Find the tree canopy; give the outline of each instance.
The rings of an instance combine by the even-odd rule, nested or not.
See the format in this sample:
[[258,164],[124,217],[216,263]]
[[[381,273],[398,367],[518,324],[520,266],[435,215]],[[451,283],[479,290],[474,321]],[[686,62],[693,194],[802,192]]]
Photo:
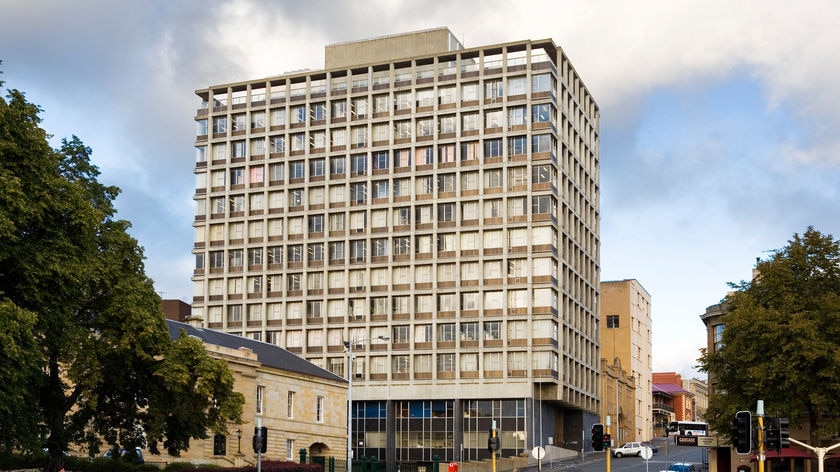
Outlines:
[[772,252],[768,259],[757,261],[754,280],[729,285],[734,289],[724,300],[722,347],[715,352],[704,352],[700,359],[701,369],[707,372],[714,384],[714,391],[709,400],[707,419],[718,432],[728,432],[734,415],[739,410],[755,411],[757,400],[765,400],[765,415],[788,417],[792,425],[807,423],[813,441],[836,433],[840,427],[840,353],[840,244],[830,235],[824,235],[810,226],[803,235],[795,234],[785,247]]
[[160,444],[173,456],[188,448],[190,440],[208,438],[208,431],[224,433],[228,424],[240,422],[243,396],[233,390],[233,378],[224,361],[210,357],[199,342],[184,335],[172,342],[151,279],[145,275],[143,249],[128,233],[129,222],[117,219],[114,201],[120,189],[98,182],[99,170],[91,161],[91,151],[77,136],[62,140],[60,148],[52,150],[47,133],[40,126],[39,107],[28,102],[21,91],[9,90],[6,99],[0,98],[0,451],[50,449],[51,471],[61,467],[61,456],[71,442],[96,453],[102,443],[132,451],[139,445],[158,453]]

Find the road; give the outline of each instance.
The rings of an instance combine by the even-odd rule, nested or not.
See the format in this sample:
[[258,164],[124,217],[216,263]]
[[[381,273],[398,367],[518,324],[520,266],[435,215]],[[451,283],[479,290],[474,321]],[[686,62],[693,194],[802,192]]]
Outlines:
[[[708,454],[706,448],[686,446],[677,446],[664,439],[653,442],[659,447],[659,452],[655,453],[651,459],[647,461],[637,457],[610,458],[610,472],[658,472],[665,469],[674,462],[685,462],[695,464],[697,472],[706,472],[706,466]],[[588,452],[582,460],[581,457],[542,464],[541,471],[535,466],[520,469],[521,472],[606,472],[606,454],[602,452]]]

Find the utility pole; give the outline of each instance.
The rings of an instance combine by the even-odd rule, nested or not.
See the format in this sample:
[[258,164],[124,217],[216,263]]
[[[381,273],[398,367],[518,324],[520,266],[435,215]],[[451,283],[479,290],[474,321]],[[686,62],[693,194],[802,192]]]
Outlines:
[[[611,443],[606,443],[604,449],[606,456],[606,472],[610,472],[611,468],[611,450],[610,452]],[[610,426],[611,422],[610,419],[610,415],[606,416],[605,425],[606,434],[605,435],[611,438],[610,431]]]
[[488,449],[491,455],[491,472],[496,472],[496,458],[497,452],[500,447],[500,441],[497,435],[496,420],[492,420],[492,423],[490,431],[490,436],[488,440]]
[[763,424],[764,414],[764,404],[763,400],[758,400],[756,407],[757,424],[758,424],[757,430],[758,456],[758,472],[764,472],[765,468],[764,428]]

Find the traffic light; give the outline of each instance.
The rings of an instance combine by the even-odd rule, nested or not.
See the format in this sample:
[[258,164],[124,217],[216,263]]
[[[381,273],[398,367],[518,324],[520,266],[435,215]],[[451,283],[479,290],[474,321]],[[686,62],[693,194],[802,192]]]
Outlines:
[[253,441],[253,448],[255,453],[263,453],[267,452],[267,427],[263,426],[259,428],[255,427]]
[[732,434],[732,442],[737,454],[750,454],[752,449],[752,430],[751,413],[748,411],[740,411],[737,412],[733,421]]
[[591,436],[592,446],[594,451],[604,451],[604,425],[599,423],[592,425]]
[[488,450],[491,454],[499,450],[500,446],[500,442],[498,437],[489,437],[488,440]]
[[778,418],[779,425],[780,439],[780,448],[790,448],[790,441],[789,422],[789,418]]
[[610,434],[604,434],[603,437],[603,448],[606,449],[611,447],[611,438]]
[[780,435],[779,422],[777,417],[771,421],[769,426],[765,430],[765,439],[764,443],[766,450],[773,450],[780,453],[781,451]]
[[500,439],[495,428],[495,421],[493,421],[493,425],[488,431],[489,435],[488,440],[488,450],[491,454],[491,455],[500,449]]

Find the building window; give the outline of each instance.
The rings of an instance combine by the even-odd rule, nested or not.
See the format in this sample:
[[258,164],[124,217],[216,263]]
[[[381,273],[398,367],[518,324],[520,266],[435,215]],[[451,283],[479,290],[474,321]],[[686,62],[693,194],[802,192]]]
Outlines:
[[373,182],[373,198],[387,198],[389,193],[389,181],[385,180]]
[[286,442],[286,459],[291,461],[295,459],[294,456],[294,440],[292,439],[287,439]]
[[316,422],[323,423],[324,419],[324,408],[325,404],[324,400],[325,400],[323,396],[318,396],[316,400]]
[[240,249],[236,250],[230,250],[229,255],[229,263],[230,263],[229,267],[233,268],[234,267],[242,267],[243,263],[244,255],[243,250]]
[[256,129],[265,128],[265,112],[253,112],[251,116],[251,127]]
[[387,238],[380,238],[372,240],[372,256],[377,257],[387,256],[388,254],[389,242]]
[[262,265],[262,258],[263,252],[261,248],[255,249],[248,249],[248,265],[251,266]]
[[410,360],[408,355],[394,355],[393,360],[392,369],[393,373],[406,373],[410,372]]
[[282,136],[271,136],[270,139],[270,153],[281,153],[285,152],[285,138]]
[[292,419],[294,418],[295,391],[289,391],[287,394],[287,418]]
[[532,167],[532,182],[535,184],[542,183],[546,183],[550,182],[554,184],[556,180],[556,173],[551,165],[546,164],[542,165],[536,165]]
[[462,116],[462,131],[470,131],[477,130],[479,126],[479,115],[476,111],[475,113],[464,113]]
[[454,133],[456,132],[456,119],[455,115],[449,115],[440,117],[439,122],[439,132],[443,134]]
[[308,218],[308,229],[309,233],[320,233],[324,231],[324,215],[315,215]]
[[240,323],[242,320],[242,305],[232,305],[228,307],[228,323]]
[[394,255],[404,255],[410,253],[410,243],[408,237],[395,237],[393,241],[394,249]]
[[295,179],[305,178],[305,165],[304,161],[296,161],[290,163],[290,178]]
[[461,161],[470,160],[478,160],[478,149],[479,149],[477,140],[472,142],[462,142],[460,152],[461,150]]
[[443,203],[438,205],[438,222],[449,222],[454,221],[454,203]]
[[311,120],[316,121],[325,120],[326,116],[326,108],[324,103],[316,103],[311,106]]
[[619,328],[619,315],[607,315],[606,319],[607,327],[608,328]]
[[549,74],[542,74],[538,75],[532,75],[532,93],[545,92],[553,91],[555,79]]
[[319,299],[319,301],[307,301],[307,318],[322,318],[322,303]]
[[330,172],[332,175],[343,174],[345,173],[345,157],[331,157],[330,160]]
[[455,354],[439,354],[437,361],[437,372],[455,372]]
[[236,169],[231,169],[230,173],[230,177],[231,185],[244,185],[245,182],[244,177],[244,168],[234,168]]
[[713,327],[714,331],[714,351],[718,352],[724,347],[723,340],[724,325],[720,324]]
[[392,338],[394,343],[399,344],[410,343],[410,327],[407,325],[401,325],[399,326],[395,326],[392,328],[393,336]]
[[454,192],[456,179],[455,178],[455,174],[442,174],[438,176],[438,192]]
[[310,173],[310,177],[319,177],[324,176],[325,168],[325,159],[314,159],[309,161]]
[[366,183],[353,183],[350,188],[351,196],[351,200],[356,203],[359,204],[365,203],[367,195]]
[[380,151],[378,152],[374,152],[372,156],[373,166],[373,170],[389,169],[389,160],[390,160],[388,151]]
[[347,105],[346,101],[335,101],[331,103],[332,105],[332,119],[341,118],[345,118],[347,114]]
[[302,251],[302,245],[290,245],[287,249],[287,260],[290,262],[303,262]]
[[549,122],[554,122],[553,116],[555,115],[553,108],[550,104],[538,104],[532,106],[532,123]]
[[410,167],[412,163],[411,155],[411,151],[408,149],[402,149],[394,151],[394,168],[401,168]]
[[508,92],[507,90],[509,96],[522,95],[526,94],[526,77],[522,76],[523,77],[512,77],[508,79]]
[[532,197],[532,214],[545,214],[556,215],[556,203],[551,195],[540,195]]
[[503,154],[503,150],[502,141],[499,137],[499,139],[492,139],[484,141],[484,157],[501,157]]
[[265,386],[257,386],[256,395],[256,414],[260,415],[264,413],[263,404]]
[[218,117],[213,119],[213,130],[215,134],[226,133],[227,127],[227,117]]
[[429,136],[433,135],[434,129],[434,125],[433,127],[434,122],[432,118],[428,118],[424,119],[417,119],[417,136]]
[[358,175],[365,175],[367,170],[367,155],[363,154],[358,154],[351,157],[351,173]]
[[246,143],[243,139],[242,141],[238,141],[232,142],[232,158],[241,158],[246,157],[246,153],[247,151],[246,147]]
[[323,257],[324,247],[323,243],[310,243],[308,246],[308,261],[323,261]]
[[330,260],[344,260],[344,242],[330,242],[329,245],[329,256]]
[[302,106],[296,106],[291,109],[291,124],[306,123],[306,115],[307,115],[305,106],[301,105]]
[[271,112],[271,126],[283,126],[286,124],[286,120],[285,109],[272,109]]
[[210,251],[209,256],[210,268],[224,268],[224,251]]

